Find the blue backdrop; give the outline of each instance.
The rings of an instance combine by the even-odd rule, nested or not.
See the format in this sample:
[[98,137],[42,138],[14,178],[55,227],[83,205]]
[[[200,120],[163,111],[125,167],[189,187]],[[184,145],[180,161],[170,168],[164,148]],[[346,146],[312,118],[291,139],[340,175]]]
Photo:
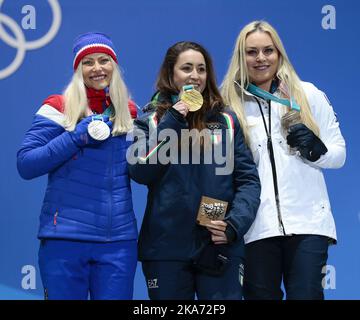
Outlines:
[[[110,34],[117,48],[119,62],[124,72],[125,79],[133,98],[140,106],[145,104],[153,93],[156,74],[167,48],[179,40],[192,40],[202,43],[210,52],[214,60],[219,84],[226,71],[236,37],[245,24],[256,19],[268,20],[279,31],[290,58],[302,79],[310,81],[327,93],[338,115],[342,131],[347,143],[347,162],[341,170],[329,170],[325,173],[334,216],[337,224],[338,244],[329,250],[328,270],[324,277],[326,299],[360,299],[360,293],[360,241],[359,172],[357,167],[359,160],[358,125],[356,125],[360,112],[356,86],[359,74],[359,34],[360,2],[355,0],[334,0],[329,2],[318,0],[295,1],[275,0],[194,0],[190,1],[170,0],[93,1],[87,0],[0,0],[0,89],[2,118],[0,128],[1,157],[0,241],[0,299],[42,299],[42,287],[37,265],[38,242],[37,238],[38,218],[46,182],[46,176],[28,182],[21,180],[16,171],[16,152],[33,117],[45,97],[62,91],[72,75],[72,41],[78,34],[89,31],[100,31]],[[146,191],[144,187],[133,184],[133,195],[137,219],[140,227],[145,204]],[[147,299],[145,284],[140,266],[136,274],[135,299]]]

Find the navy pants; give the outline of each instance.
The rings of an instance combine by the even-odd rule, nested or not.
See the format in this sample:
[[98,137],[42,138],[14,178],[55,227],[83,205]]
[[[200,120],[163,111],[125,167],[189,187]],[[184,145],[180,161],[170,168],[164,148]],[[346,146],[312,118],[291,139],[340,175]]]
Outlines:
[[321,271],[326,264],[328,256],[328,238],[323,236],[315,235],[294,235],[290,236],[273,237],[249,243],[245,247],[244,299],[249,300],[255,300],[259,299],[266,300],[281,300],[283,297],[283,292],[281,288],[281,283],[283,280],[286,293],[286,299],[291,300],[324,300],[322,281],[324,275]]
[[214,276],[208,275],[194,268],[192,262],[176,261],[142,261],[143,272],[145,276],[148,289],[149,298],[152,300],[194,300],[196,294],[198,300],[237,300],[242,299],[243,260],[240,258],[232,258],[224,273],[220,276]]
[[95,300],[99,300],[132,299],[133,293],[133,284],[137,261],[137,245],[135,240],[127,241],[120,241],[107,243],[58,240],[41,240],[39,252],[39,266],[46,299],[59,300],[87,300],[90,294],[90,299]]

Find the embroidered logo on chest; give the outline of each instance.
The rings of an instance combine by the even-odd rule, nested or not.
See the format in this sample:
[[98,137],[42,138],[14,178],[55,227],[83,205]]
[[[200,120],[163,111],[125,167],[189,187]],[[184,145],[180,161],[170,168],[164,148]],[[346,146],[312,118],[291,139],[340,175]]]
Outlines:
[[219,129],[221,128],[221,124],[219,123],[215,123],[216,122],[212,123],[207,123],[206,125],[208,129],[212,130]]

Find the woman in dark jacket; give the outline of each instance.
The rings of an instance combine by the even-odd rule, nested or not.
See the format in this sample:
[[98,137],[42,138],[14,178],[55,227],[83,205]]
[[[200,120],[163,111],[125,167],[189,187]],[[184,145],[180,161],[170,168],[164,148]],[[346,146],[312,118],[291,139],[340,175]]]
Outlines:
[[[258,175],[250,152],[244,142],[241,128],[235,114],[225,107],[217,88],[211,59],[204,47],[192,42],[179,42],[168,49],[157,80],[157,91],[148,107],[148,112],[135,121],[134,143],[128,154],[131,176],[136,182],[148,185],[148,199],[139,241],[139,255],[147,283],[150,299],[194,299],[196,293],[198,299],[242,299],[243,236],[253,222],[259,204],[260,186]],[[203,217],[208,217],[207,221],[199,223]]]

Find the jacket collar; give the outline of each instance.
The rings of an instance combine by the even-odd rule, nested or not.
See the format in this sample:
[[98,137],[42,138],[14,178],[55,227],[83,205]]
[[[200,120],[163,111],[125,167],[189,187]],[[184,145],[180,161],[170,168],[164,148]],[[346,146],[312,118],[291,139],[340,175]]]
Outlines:
[[103,90],[98,90],[91,88],[86,87],[86,92],[90,109],[95,113],[100,114],[102,114],[104,111],[111,103],[110,97],[108,92],[108,88],[107,88]]

